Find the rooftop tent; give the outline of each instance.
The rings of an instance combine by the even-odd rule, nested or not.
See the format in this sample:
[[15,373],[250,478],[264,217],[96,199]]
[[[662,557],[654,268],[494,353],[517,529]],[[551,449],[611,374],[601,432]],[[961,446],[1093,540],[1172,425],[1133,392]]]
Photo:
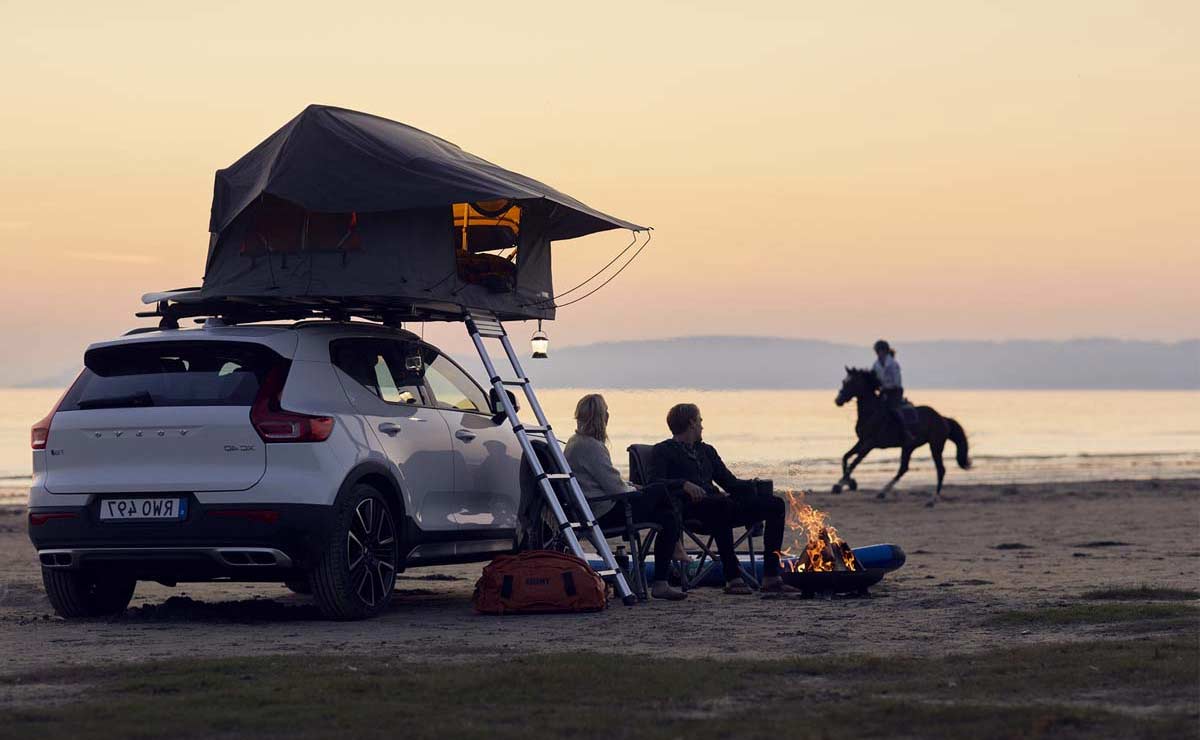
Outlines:
[[258,301],[300,304],[346,301],[388,306],[412,316],[456,315],[464,308],[488,309],[503,319],[554,318],[550,242],[611,229],[646,230],[641,226],[604,214],[536,180],[496,166],[444,140],[398,122],[351,110],[311,105],[228,168],[217,172],[210,222],[210,243],[201,295],[204,300]]

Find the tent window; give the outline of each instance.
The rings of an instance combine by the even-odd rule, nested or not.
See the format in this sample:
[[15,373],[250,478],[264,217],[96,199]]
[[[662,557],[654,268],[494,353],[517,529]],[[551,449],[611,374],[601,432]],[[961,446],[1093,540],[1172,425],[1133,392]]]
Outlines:
[[241,255],[253,257],[269,254],[291,254],[303,251],[348,252],[362,248],[361,238],[358,232],[358,213],[324,213],[307,211],[298,205],[278,197],[265,195],[253,208],[251,220],[240,249]]
[[454,231],[459,279],[468,284],[481,285],[495,292],[512,291],[515,287],[516,268],[522,208],[511,200],[500,200],[453,204]]

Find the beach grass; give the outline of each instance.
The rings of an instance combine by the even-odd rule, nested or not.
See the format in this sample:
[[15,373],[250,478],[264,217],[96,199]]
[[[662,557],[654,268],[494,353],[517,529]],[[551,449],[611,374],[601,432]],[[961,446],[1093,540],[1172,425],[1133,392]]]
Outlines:
[[1000,626],[1054,626],[1123,623],[1146,623],[1149,627],[1164,622],[1178,623],[1182,626],[1192,625],[1200,628],[1200,610],[1187,604],[1173,603],[1105,603],[1101,602],[1005,611],[993,616],[988,623]]
[[1088,600],[1119,601],[1184,601],[1200,599],[1200,590],[1175,588],[1147,585],[1140,585],[1133,587],[1119,587],[1115,586],[1092,590],[1083,593],[1082,598]]
[[[1121,736],[1130,738],[1180,736],[1195,730],[1195,692],[1200,683],[1200,651],[1194,639],[1150,639],[1019,646],[969,655],[893,658],[864,656],[814,657],[770,661],[691,659],[587,653],[517,656],[510,654],[465,662],[409,662],[389,656],[331,655],[182,660],[87,669],[56,669],[0,679],[0,695],[21,696],[21,686],[37,689],[1,708],[0,738],[87,736],[99,738],[314,737],[635,737],[860,738],[902,736],[944,738]],[[37,696],[68,697],[61,700],[37,700]]]

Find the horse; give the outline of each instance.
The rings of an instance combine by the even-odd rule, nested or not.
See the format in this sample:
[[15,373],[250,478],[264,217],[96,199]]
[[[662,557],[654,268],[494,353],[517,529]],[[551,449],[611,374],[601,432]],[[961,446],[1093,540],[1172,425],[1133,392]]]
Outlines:
[[937,470],[937,487],[935,497],[926,506],[932,506],[941,499],[944,475],[943,450],[947,439],[954,442],[957,448],[956,461],[960,468],[967,469],[971,467],[966,436],[963,427],[954,419],[942,416],[929,406],[917,406],[918,422],[910,441],[885,408],[879,394],[880,383],[872,370],[846,367],[847,374],[834,403],[840,408],[852,399],[857,399],[858,415],[855,430],[859,441],[842,457],[843,478],[831,488],[833,493],[840,493],[845,485],[852,491],[857,489],[857,484],[851,473],[872,449],[901,447],[900,469],[876,496],[883,499],[907,471],[912,453],[918,447],[928,444]]

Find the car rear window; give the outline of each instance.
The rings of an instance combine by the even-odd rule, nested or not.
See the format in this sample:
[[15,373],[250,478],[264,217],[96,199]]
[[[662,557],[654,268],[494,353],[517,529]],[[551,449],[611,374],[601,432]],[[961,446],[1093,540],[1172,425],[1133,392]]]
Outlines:
[[272,366],[285,360],[262,345],[240,342],[192,341],[139,343],[93,349],[85,354],[85,369],[62,402],[59,411],[117,408],[176,406],[252,406],[261,383]]

